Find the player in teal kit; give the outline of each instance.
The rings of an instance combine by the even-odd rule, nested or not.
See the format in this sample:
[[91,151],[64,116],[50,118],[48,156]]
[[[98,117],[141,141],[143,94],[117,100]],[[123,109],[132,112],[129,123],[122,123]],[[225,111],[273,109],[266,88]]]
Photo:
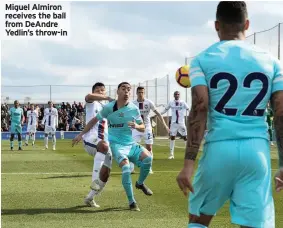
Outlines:
[[129,161],[140,167],[140,175],[135,185],[136,188],[142,190],[147,195],[153,195],[152,191],[144,184],[144,182],[148,175],[152,164],[152,157],[150,152],[133,140],[132,133],[132,128],[144,133],[145,128],[138,107],[129,101],[131,88],[130,83],[124,82],[119,84],[117,92],[118,96],[118,100],[109,103],[103,107],[102,111],[99,112],[96,117],[91,120],[86,126],[82,133],[77,136],[73,141],[73,145],[81,140],[83,135],[89,131],[98,121],[104,118],[108,119],[109,139],[110,147],[115,160],[122,169],[122,183],[128,199],[130,208],[131,210],[140,211],[134,197],[131,179],[131,171]]
[[22,150],[22,140],[21,136],[22,132],[23,117],[23,110],[24,109],[20,108],[19,103],[16,99],[14,102],[14,107],[12,107],[9,111],[9,113],[11,121],[11,130],[10,128],[11,133],[10,140],[10,147],[12,151],[14,147],[14,141],[13,143],[14,137],[14,135],[17,134],[18,136],[18,142],[19,150]]
[[[230,200],[230,211],[232,223],[245,227],[264,228],[275,228],[274,206],[271,185],[271,169],[269,139],[267,126],[265,122],[265,110],[270,99],[275,113],[275,125],[278,145],[279,161],[279,170],[276,175],[276,191],[283,190],[283,68],[277,60],[264,51],[245,42],[245,32],[249,26],[245,2],[220,2],[217,8],[215,27],[221,41],[216,43],[193,59],[190,69],[190,76],[192,88],[192,107],[188,119],[188,140],[186,150],[184,167],[177,178],[178,185],[186,196],[190,189],[189,206],[189,228],[204,228],[208,227],[213,217],[226,201]],[[203,151],[193,183],[192,185],[190,181],[194,171],[194,164],[206,127],[206,122],[208,130]]]

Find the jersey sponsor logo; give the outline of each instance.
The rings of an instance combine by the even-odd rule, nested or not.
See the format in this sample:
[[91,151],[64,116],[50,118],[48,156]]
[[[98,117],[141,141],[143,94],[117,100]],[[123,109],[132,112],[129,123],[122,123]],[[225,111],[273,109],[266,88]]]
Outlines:
[[122,124],[109,124],[109,128],[120,128],[124,127],[124,123],[120,123]]

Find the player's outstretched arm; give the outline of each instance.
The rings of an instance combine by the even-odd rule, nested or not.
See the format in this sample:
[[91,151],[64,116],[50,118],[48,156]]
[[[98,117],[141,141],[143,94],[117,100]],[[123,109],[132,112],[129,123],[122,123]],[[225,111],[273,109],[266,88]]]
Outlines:
[[277,91],[272,95],[271,100],[271,104],[273,109],[274,121],[275,132],[277,144],[279,161],[279,171],[276,173],[275,177],[276,187],[275,185],[276,191],[280,191],[283,190],[283,91]]
[[95,125],[99,120],[95,117],[92,119],[91,119],[85,127],[83,131],[72,140],[72,146],[74,146],[74,145],[79,143],[81,140],[83,135],[90,131]]
[[164,119],[161,114],[162,113],[159,113],[156,109],[154,112],[162,123],[164,127],[167,131],[169,134],[169,129]]
[[85,98],[85,101],[90,103],[95,101],[99,101],[106,100],[110,101],[110,102],[114,100],[114,99],[111,98],[111,97],[96,93],[89,93],[91,94],[87,94]]
[[161,113],[160,111],[160,113],[161,115],[166,114],[164,113],[168,112],[171,107],[170,102]]
[[208,87],[203,85],[199,85],[192,88],[192,104],[190,112],[187,120],[188,120],[187,128],[188,134],[187,146],[186,146],[184,167],[178,176],[177,181],[180,189],[183,191],[184,195],[188,195],[188,190],[194,193],[194,190],[190,180],[193,174],[194,170],[194,163],[197,157],[198,152],[200,148],[201,142],[203,138],[206,126],[207,119],[208,105]]

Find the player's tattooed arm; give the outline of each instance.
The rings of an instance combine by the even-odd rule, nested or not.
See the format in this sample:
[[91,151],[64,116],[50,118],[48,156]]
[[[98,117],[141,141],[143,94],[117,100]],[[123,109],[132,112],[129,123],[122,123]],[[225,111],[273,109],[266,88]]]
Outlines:
[[272,110],[273,108],[274,122],[275,132],[278,150],[279,160],[279,167],[282,168],[283,168],[283,91],[277,91],[272,95],[271,100]]
[[203,138],[206,127],[208,107],[208,88],[205,86],[200,85],[192,88],[191,92],[192,94],[192,103],[189,115],[187,119],[187,127],[188,137],[185,155],[185,159],[188,160],[192,160],[194,161],[197,157],[198,152]]

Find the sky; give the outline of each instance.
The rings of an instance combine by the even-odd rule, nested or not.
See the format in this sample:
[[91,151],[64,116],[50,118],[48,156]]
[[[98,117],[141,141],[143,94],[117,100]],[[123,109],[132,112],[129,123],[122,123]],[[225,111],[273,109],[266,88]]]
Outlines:
[[[175,71],[184,64],[185,58],[196,55],[210,45],[217,41],[217,36],[214,30],[215,13],[218,2],[199,2],[71,2],[71,34],[68,40],[63,42],[53,41],[26,40],[16,41],[1,41],[1,65],[2,99],[9,96],[10,100],[18,99],[23,102],[26,96],[33,102],[47,102],[50,98],[56,102],[67,100],[83,101],[86,93],[90,91],[92,85],[97,81],[101,81],[108,85],[114,85],[106,88],[111,89],[111,96],[115,93],[114,89],[119,82],[128,81],[134,84],[157,78],[157,94],[154,87],[155,81],[148,82],[149,98],[159,104],[165,104],[168,100],[173,98],[172,94],[176,89],[181,90],[181,97],[190,104],[190,94],[185,95],[185,90],[177,86],[175,80]],[[248,34],[271,28],[283,20],[283,2],[248,2],[249,17],[251,21],[251,26]],[[278,36],[276,28],[268,32],[256,35],[257,44],[277,56]],[[281,36],[282,44],[281,53],[283,58],[283,25],[282,23]],[[58,85],[51,87],[47,86],[35,87],[25,87],[32,85]],[[169,75],[170,88],[166,87],[167,80],[165,75]],[[5,87],[15,85],[21,87]]]

